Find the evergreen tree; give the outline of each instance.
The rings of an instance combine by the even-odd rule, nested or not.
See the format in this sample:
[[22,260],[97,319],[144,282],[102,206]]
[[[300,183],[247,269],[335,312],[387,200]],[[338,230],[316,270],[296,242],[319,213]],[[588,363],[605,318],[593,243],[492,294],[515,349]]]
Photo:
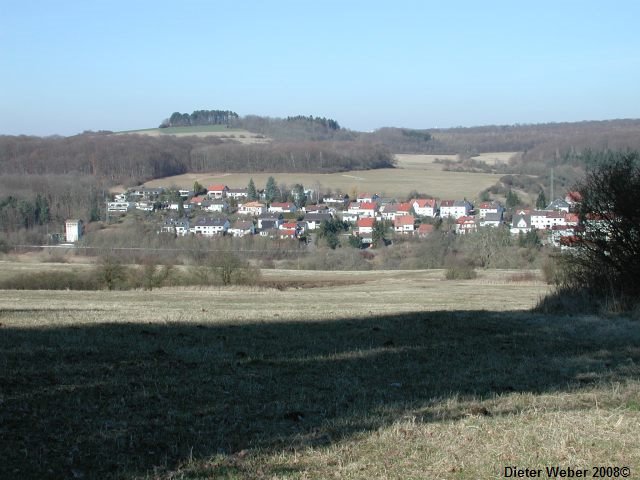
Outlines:
[[299,208],[305,206],[307,198],[302,184],[295,184],[293,190],[293,198],[295,205]]
[[545,209],[547,205],[546,196],[545,198],[544,190],[541,190],[537,198],[536,203],[536,208],[540,210]]
[[514,208],[521,203],[520,199],[516,193],[515,193],[511,190],[509,190],[506,196],[506,207],[510,209]]
[[252,178],[251,178],[248,185],[247,190],[247,197],[249,201],[254,201],[258,199],[258,195],[256,189],[255,184]]
[[265,190],[266,201],[269,203],[273,202],[275,198],[277,198],[278,194],[279,194],[277,186],[274,177],[270,176],[267,181],[266,185]]

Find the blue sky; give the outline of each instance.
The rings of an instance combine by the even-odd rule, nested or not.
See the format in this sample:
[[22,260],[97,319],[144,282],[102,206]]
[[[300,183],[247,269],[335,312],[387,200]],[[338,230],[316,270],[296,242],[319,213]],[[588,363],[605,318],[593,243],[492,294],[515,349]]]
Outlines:
[[255,114],[276,117],[301,114],[332,117],[348,128],[365,131],[385,126],[418,128],[609,119],[640,117],[640,29],[640,1],[538,1],[534,2],[410,1],[224,1],[64,1],[0,0],[0,134],[70,135],[91,129],[124,130],[155,127],[174,111],[189,112],[198,109],[230,109],[242,115]]

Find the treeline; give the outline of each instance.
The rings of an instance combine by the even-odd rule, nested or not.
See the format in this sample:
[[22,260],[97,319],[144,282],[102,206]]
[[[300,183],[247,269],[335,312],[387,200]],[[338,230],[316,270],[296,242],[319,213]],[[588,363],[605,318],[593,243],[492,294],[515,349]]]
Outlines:
[[383,168],[392,168],[395,164],[394,157],[387,149],[379,145],[364,145],[354,142],[307,142],[246,145],[240,148],[230,144],[202,146],[194,149],[191,156],[190,171],[197,172],[217,171],[234,172],[303,172],[322,173]]
[[394,161],[389,151],[378,145],[363,145],[353,142],[311,142],[244,145],[223,141],[214,137],[153,137],[141,135],[99,135],[87,134],[68,138],[52,137],[0,137],[0,170],[6,175],[70,175],[89,176],[127,185],[135,185],[152,179],[192,172],[220,171],[243,172],[326,172],[391,167]]
[[275,118],[252,115],[247,115],[236,120],[231,124],[238,128],[242,128],[254,133],[262,134],[277,141],[293,142],[300,141],[343,141],[356,140],[360,134],[340,127],[339,123],[335,120],[322,117],[304,116],[292,116],[285,118]]
[[[56,225],[49,233],[60,230],[66,218],[82,218],[86,220],[100,220],[104,213],[104,201],[108,193],[107,183],[94,177],[74,175],[10,175],[0,176],[0,232],[7,234],[24,229],[33,229],[51,224]],[[40,229],[42,234],[46,233],[47,229]]]
[[163,120],[159,127],[162,128],[186,126],[221,125],[228,125],[233,121],[239,118],[238,114],[232,111],[226,110],[197,110],[189,114],[185,113],[175,112],[167,119]]
[[465,156],[472,156],[482,153],[511,151],[523,152],[522,161],[527,162],[563,162],[563,158],[587,149],[602,150],[637,149],[640,145],[640,120],[625,120],[593,121],[537,124],[527,125],[495,125],[465,128],[461,127],[444,129],[417,130],[393,128],[382,128],[370,133],[360,134],[360,139],[385,145],[395,153],[458,154]]

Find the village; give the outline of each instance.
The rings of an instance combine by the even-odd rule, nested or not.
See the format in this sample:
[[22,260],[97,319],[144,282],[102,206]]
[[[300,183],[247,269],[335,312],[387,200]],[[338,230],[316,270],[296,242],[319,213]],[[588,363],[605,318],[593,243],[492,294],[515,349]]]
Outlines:
[[[302,189],[292,190],[286,202],[268,201],[264,190],[258,190],[251,196],[248,188],[232,188],[223,184],[215,184],[196,192],[192,190],[159,187],[155,188],[140,187],[116,194],[106,206],[108,220],[136,211],[141,212],[158,221],[158,232],[179,236],[196,235],[205,237],[258,235],[266,238],[309,240],[310,235],[319,229],[322,224],[336,219],[350,226],[344,235],[356,237],[355,244],[365,248],[375,245],[375,230],[399,236],[424,238],[433,233],[439,223],[458,236],[473,233],[482,227],[508,228],[514,236],[536,231],[542,243],[563,249],[571,248],[579,221],[576,209],[581,196],[576,192],[568,192],[564,199],[556,199],[544,209],[515,209],[509,212],[499,201],[484,201],[474,205],[466,199],[413,198],[406,201],[398,201],[394,198],[382,197],[374,193],[356,193],[352,199],[345,193],[322,195],[318,192]],[[71,220],[66,227],[67,242],[76,242],[82,235],[82,220]]]

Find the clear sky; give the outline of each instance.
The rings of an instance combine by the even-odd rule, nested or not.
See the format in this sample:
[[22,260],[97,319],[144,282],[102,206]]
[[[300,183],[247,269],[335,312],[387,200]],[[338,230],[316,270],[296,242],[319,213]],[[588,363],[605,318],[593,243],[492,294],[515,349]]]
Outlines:
[[588,120],[640,117],[640,1],[620,1],[446,1],[254,0],[201,1],[91,0],[0,0],[0,134],[70,135],[86,130],[123,130],[155,127],[174,111],[189,113],[197,109],[230,109],[241,115],[254,114],[276,117],[301,114],[332,117],[348,128],[365,131],[385,126],[420,128]]

